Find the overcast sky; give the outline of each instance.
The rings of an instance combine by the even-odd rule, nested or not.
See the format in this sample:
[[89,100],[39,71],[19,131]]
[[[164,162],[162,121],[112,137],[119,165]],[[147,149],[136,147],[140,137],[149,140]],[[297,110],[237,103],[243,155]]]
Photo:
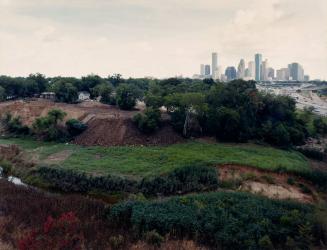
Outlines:
[[271,67],[280,68],[292,62],[299,62],[304,66],[305,72],[313,78],[327,79],[327,0],[118,0],[0,0],[0,74],[22,76],[32,73],[40,72],[49,76],[62,75],[79,76],[93,73],[105,76],[115,73],[120,73],[125,77],[141,77],[145,76],[166,77],[178,75],[191,76],[199,71],[199,63],[210,63],[211,51],[218,51],[220,66],[236,66],[241,58],[252,61],[256,52],[262,53],[264,58],[268,58]]

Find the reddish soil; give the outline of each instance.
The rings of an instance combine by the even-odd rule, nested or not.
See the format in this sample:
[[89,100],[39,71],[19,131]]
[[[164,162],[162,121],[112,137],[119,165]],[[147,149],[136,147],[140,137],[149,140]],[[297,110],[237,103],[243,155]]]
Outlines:
[[183,141],[183,138],[176,133],[169,124],[167,115],[163,113],[163,126],[155,133],[150,136],[142,134],[132,122],[132,118],[139,110],[127,111],[123,111],[114,106],[107,105],[96,102],[85,102],[78,104],[72,104],[56,103],[51,101],[40,99],[26,101],[20,100],[0,103],[0,113],[10,112],[14,116],[20,116],[24,124],[31,125],[37,117],[45,116],[49,110],[56,108],[60,109],[67,113],[65,121],[72,118],[80,120],[88,125],[88,129],[75,139],[73,143],[89,146],[95,146],[93,145],[104,146],[133,145],[165,145],[177,143]]
[[166,123],[155,133],[149,136],[142,134],[135,126],[130,118],[118,118],[106,119],[92,118],[88,123],[89,129],[73,140],[76,144],[90,146],[94,145],[105,146],[132,145],[164,145],[177,143],[183,140],[179,135],[174,132],[171,126]]
[[[317,194],[311,184],[304,180],[290,174],[282,173],[282,174],[269,171],[260,170],[252,167],[227,164],[218,166],[219,172],[219,177],[220,181],[239,181],[240,185],[239,185],[238,189],[266,196],[270,198],[283,199],[291,199],[306,203],[313,203],[316,199]],[[304,192],[300,187],[301,184],[308,188],[309,192]],[[287,180],[290,178],[294,179],[294,184],[289,184]]]

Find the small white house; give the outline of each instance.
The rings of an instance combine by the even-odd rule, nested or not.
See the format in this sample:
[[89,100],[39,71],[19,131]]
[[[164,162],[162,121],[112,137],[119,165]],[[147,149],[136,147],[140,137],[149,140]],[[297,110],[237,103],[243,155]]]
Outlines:
[[83,92],[78,92],[78,99],[79,101],[83,101],[90,100],[90,93],[85,91],[81,91]]

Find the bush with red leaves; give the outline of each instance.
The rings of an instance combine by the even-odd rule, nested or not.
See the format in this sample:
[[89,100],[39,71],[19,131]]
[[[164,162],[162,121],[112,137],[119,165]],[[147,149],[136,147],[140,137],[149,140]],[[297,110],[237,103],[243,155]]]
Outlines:
[[51,216],[48,217],[42,228],[33,231],[27,234],[24,238],[19,241],[18,246],[20,250],[66,250],[78,250],[83,248],[84,242],[84,238],[81,232],[81,225],[80,221],[73,212],[63,213],[59,218],[56,219]]

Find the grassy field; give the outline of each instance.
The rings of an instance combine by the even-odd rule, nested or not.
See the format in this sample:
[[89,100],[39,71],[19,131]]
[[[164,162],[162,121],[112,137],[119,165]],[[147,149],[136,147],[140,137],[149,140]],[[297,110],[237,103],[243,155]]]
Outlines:
[[[291,172],[301,172],[309,170],[309,165],[306,159],[301,154],[291,151],[286,151],[273,148],[260,146],[249,144],[216,144],[192,141],[187,143],[174,145],[163,147],[140,147],[133,146],[111,147],[107,148],[101,147],[83,147],[75,145],[52,143],[37,142],[27,139],[0,139],[0,144],[18,144],[30,154],[37,154],[41,164],[55,164],[67,169],[71,169],[94,174],[114,174],[139,177],[140,176],[156,175],[168,172],[175,168],[196,163],[223,164],[230,163],[239,164],[266,169],[275,170],[281,168]],[[52,161],[57,157],[58,161]],[[66,156],[61,159],[61,155]],[[48,158],[52,158],[51,162]]]

